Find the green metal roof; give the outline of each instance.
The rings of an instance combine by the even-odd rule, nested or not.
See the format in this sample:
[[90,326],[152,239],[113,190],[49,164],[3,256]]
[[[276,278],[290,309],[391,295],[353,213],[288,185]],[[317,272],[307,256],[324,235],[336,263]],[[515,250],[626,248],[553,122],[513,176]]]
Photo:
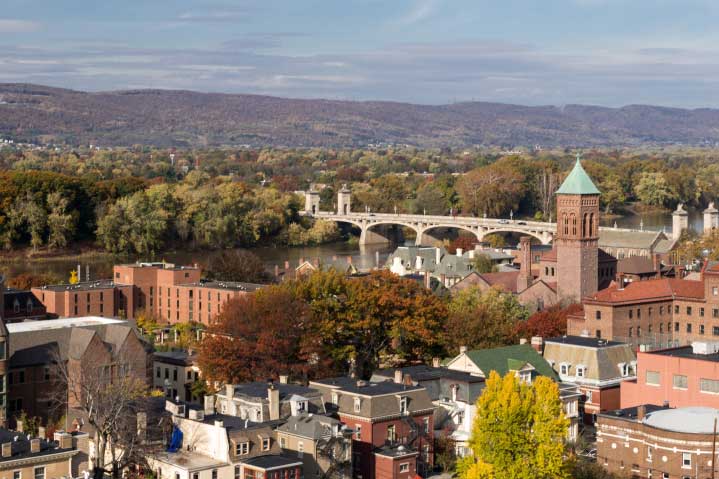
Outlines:
[[510,371],[522,366],[527,363],[534,367],[537,374],[548,377],[554,380],[558,379],[557,374],[543,357],[528,344],[520,344],[511,346],[489,349],[471,350],[466,353],[470,360],[488,377],[492,369],[502,376],[506,375]]
[[583,168],[581,164],[579,154],[574,167],[562,184],[556,193],[559,194],[597,195],[601,193],[596,187],[589,176]]

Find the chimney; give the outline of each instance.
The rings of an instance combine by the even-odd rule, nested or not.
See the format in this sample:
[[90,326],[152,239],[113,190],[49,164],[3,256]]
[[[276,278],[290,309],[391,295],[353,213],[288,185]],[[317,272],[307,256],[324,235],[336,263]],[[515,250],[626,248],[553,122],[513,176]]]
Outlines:
[[234,389],[235,389],[233,384],[226,384],[225,387],[225,395],[229,397],[230,398],[234,397]]
[[661,263],[659,254],[655,253],[652,256],[653,264],[653,268],[656,274],[656,278],[661,278]]
[[46,428],[42,426],[39,426],[38,429],[38,438],[42,439],[46,439]]
[[527,344],[527,339],[525,338],[520,338],[519,343],[521,345]]
[[279,378],[279,382],[282,384],[288,384],[288,375],[280,375]]
[[16,419],[16,431],[22,433],[24,432],[24,425],[22,420],[18,419],[17,421]]
[[220,420],[215,420],[214,422],[214,426],[219,428],[223,428],[224,426],[224,421]]
[[403,373],[401,369],[396,369],[394,373],[394,382],[397,384],[402,384],[403,380]]
[[467,346],[463,346],[465,345],[461,346],[460,345],[459,352],[461,354],[463,354],[467,352]]
[[441,367],[441,359],[438,357],[433,357],[432,360],[432,365],[434,368],[438,368]]
[[430,289],[431,283],[431,277],[429,271],[425,271],[424,274],[424,285],[426,289]]
[[82,273],[81,264],[78,264],[77,267],[77,281],[80,282],[82,281]]
[[435,262],[438,266],[440,264],[441,260],[441,249],[437,247],[435,247]]
[[644,419],[646,412],[646,407],[645,405],[641,405],[637,407],[637,420],[641,421]]
[[30,440],[30,452],[33,453],[39,453],[40,451],[40,439],[36,438]]
[[215,407],[214,405],[215,397],[211,395],[208,395],[204,397],[203,411],[204,410],[204,415],[211,415],[215,413]]
[[527,289],[532,284],[531,263],[531,244],[529,236],[522,236],[520,239],[520,272],[517,278],[517,291],[521,292]]
[[625,286],[625,277],[624,273],[620,273],[618,276],[618,290],[623,290]]
[[534,350],[541,354],[542,354],[543,350],[543,338],[540,336],[533,336],[531,339],[531,345]]
[[268,390],[269,414],[269,420],[278,420],[280,417],[280,404],[279,391],[274,384],[270,383]]
[[458,257],[462,257],[463,253],[463,249],[461,248],[456,248],[456,256]]
[[11,457],[12,453],[12,442],[2,443],[2,458]]

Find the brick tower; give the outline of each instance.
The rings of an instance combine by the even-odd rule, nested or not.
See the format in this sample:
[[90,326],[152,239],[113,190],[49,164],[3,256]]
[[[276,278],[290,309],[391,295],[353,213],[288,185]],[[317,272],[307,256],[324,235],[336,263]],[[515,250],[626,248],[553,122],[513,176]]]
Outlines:
[[557,191],[557,229],[554,241],[557,255],[558,279],[558,291],[560,299],[568,298],[577,301],[596,292],[598,288],[598,244],[599,198],[600,193],[581,165],[579,155],[573,169]]

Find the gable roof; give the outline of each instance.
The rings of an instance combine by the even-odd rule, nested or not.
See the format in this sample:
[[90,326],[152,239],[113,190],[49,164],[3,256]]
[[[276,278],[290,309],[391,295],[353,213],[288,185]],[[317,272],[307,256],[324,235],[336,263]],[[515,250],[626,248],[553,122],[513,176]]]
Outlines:
[[511,272],[480,273],[480,277],[491,286],[497,286],[508,292],[517,293],[517,281],[520,271],[513,271]]
[[695,281],[683,279],[668,278],[629,282],[622,290],[616,284],[598,292],[589,297],[585,298],[584,302],[600,302],[617,303],[659,300],[670,300],[676,298],[700,300],[704,298],[704,283],[701,281]]
[[567,194],[590,195],[599,195],[600,191],[596,187],[591,179],[582,166],[578,155],[575,165],[572,170],[557,191],[556,194]]
[[534,367],[538,374],[549,377],[554,380],[558,379],[557,375],[546,360],[528,344],[518,344],[499,348],[475,350],[467,351],[466,355],[487,377],[491,371],[495,371],[500,375],[504,376],[518,364],[529,364]]

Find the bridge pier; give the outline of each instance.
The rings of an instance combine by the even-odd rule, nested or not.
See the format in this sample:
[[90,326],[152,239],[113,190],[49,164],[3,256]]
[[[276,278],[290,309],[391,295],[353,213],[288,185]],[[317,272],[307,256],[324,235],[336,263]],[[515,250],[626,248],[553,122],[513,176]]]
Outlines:
[[383,244],[389,244],[393,243],[398,244],[402,244],[404,239],[400,225],[378,225],[376,226],[366,226],[362,228],[359,243],[360,245]]

